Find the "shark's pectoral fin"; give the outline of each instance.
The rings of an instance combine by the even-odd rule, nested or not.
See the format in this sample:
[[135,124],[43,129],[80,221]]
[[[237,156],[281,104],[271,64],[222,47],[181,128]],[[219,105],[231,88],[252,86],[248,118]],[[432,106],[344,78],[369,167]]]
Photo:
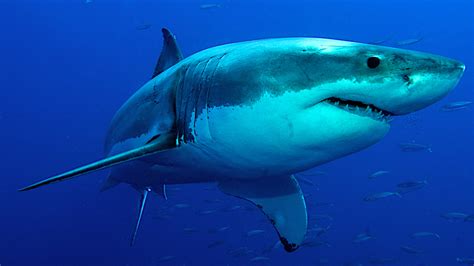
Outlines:
[[143,212],[148,194],[149,190],[150,191],[152,190],[149,188],[145,188],[141,193],[141,195],[139,207],[139,211],[135,226],[131,239],[130,245],[133,246],[134,243],[137,235],[138,229],[139,228],[143,213]]
[[167,29],[163,27],[162,31],[163,37],[163,45],[161,53],[153,73],[152,78],[156,77],[158,75],[172,66],[182,60],[183,56],[176,42],[175,36]]
[[246,199],[252,202],[264,212],[274,226],[286,251],[291,252],[297,249],[304,239],[307,229],[307,215],[305,201],[299,185],[293,176],[286,176],[284,177],[275,177],[253,180],[234,179],[220,182],[219,187],[223,192],[234,196]]
[[167,133],[154,137],[144,145],[134,149],[114,155],[87,165],[75,169],[52,177],[21,189],[18,191],[26,191],[45,185],[65,180],[77,176],[95,171],[106,168],[129,161],[135,160],[143,157],[161,152],[177,147],[176,136],[175,130]]

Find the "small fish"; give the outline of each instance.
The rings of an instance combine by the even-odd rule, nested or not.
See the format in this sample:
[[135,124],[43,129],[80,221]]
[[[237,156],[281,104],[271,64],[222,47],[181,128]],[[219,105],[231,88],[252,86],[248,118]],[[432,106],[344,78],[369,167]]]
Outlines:
[[213,9],[219,8],[222,6],[219,4],[202,4],[201,6],[200,4],[200,9],[204,10]]
[[405,46],[414,44],[419,42],[423,40],[423,37],[419,36],[421,37],[407,39],[396,42],[396,45],[399,46]]
[[229,226],[225,226],[223,227],[219,228],[218,227],[217,232],[223,232],[229,229],[231,227]]
[[244,246],[245,247],[241,247],[234,249],[230,250],[226,253],[229,254],[230,256],[237,257],[242,257],[248,255],[253,252],[251,250]]
[[183,231],[187,233],[192,233],[197,232],[199,231],[195,228],[186,227],[188,228],[183,228]]
[[207,199],[205,200],[204,201],[204,202],[209,203],[219,203],[223,200],[219,199]]
[[135,27],[136,30],[141,31],[147,30],[151,28],[152,26],[152,24],[141,24],[143,25],[139,25]]
[[474,258],[458,258],[460,257],[456,258],[456,261],[461,264],[472,265],[474,265]]
[[378,199],[386,198],[392,196],[396,196],[400,198],[403,197],[397,192],[383,192],[374,194],[364,197],[364,199],[363,200],[368,202],[373,201],[380,200]]
[[318,226],[313,228],[307,229],[308,233],[313,232],[315,232],[318,237],[325,233],[330,229],[331,225],[326,226],[328,227],[318,227]]
[[468,106],[472,104],[472,102],[470,101],[459,101],[457,102],[452,102],[445,105],[441,107],[441,111],[445,111],[446,112],[459,110],[467,108]]
[[388,37],[384,39],[375,40],[375,41],[368,42],[368,44],[378,45],[383,44],[389,41],[390,41],[390,39],[392,38]]
[[253,258],[249,261],[254,262],[269,261],[270,259],[270,258],[262,256],[258,256]]
[[297,180],[302,183],[307,184],[305,185],[315,186],[315,184],[310,180],[301,176],[297,176]]
[[171,218],[171,216],[164,214],[160,214],[152,216],[152,219],[159,220],[166,220]]
[[181,209],[182,208],[187,208],[190,206],[188,204],[180,203],[179,204],[175,204],[174,207],[177,208]]
[[401,246],[400,249],[405,252],[411,254],[419,254],[423,253],[423,251],[409,246]]
[[375,237],[370,234],[369,229],[366,229],[366,231],[357,235],[354,237],[352,242],[355,243],[360,243],[373,239],[375,239]]
[[304,172],[297,174],[301,176],[306,176],[310,177],[319,176],[326,175],[326,172],[320,171],[313,171],[309,172]]
[[158,260],[158,262],[162,262],[169,261],[175,258],[175,256],[162,256],[164,257],[160,257]]
[[436,239],[440,239],[440,236],[438,234],[430,232],[416,232],[411,235],[411,237],[416,239],[420,238],[431,237],[435,237]]
[[280,247],[282,247],[281,241],[279,240],[278,239],[275,243],[267,248],[266,248],[261,252],[264,254],[268,253],[279,248]]
[[87,4],[91,4],[94,2],[91,0],[85,0],[84,3]]
[[370,176],[369,174],[369,179],[374,179],[379,177],[380,176],[385,175],[390,173],[389,171],[381,170],[379,171],[377,171],[373,173]]
[[228,211],[227,212],[231,211],[235,211],[240,209],[243,207],[239,205],[236,205],[228,208],[222,210],[224,211]]
[[211,233],[214,233],[223,232],[229,229],[230,227],[228,226],[224,226],[226,227],[223,227],[211,229],[207,232]]
[[210,248],[213,248],[224,244],[226,242],[222,240],[218,240],[216,241],[215,241],[211,243],[206,247]]
[[474,214],[470,215],[469,215],[463,220],[466,222],[474,222]]
[[317,202],[313,204],[315,208],[316,207],[326,207],[324,206],[330,207],[334,207],[335,204],[331,202]]
[[299,246],[304,247],[318,247],[323,246],[328,247],[332,247],[332,246],[329,242],[321,240],[306,240]]
[[422,180],[424,181],[409,181],[403,182],[398,184],[397,187],[404,189],[408,189],[421,188],[428,184],[426,180]]
[[370,264],[376,265],[391,264],[396,262],[399,260],[396,258],[370,258],[369,261]]
[[218,211],[216,210],[202,210],[204,211],[200,211],[196,214],[201,215],[206,215],[210,214],[215,213]]
[[247,237],[254,236],[265,232],[265,231],[260,229],[256,229],[254,230],[248,231],[246,234]]
[[465,214],[466,213],[454,212],[451,212],[447,213],[441,214],[441,217],[446,219],[452,222],[455,221],[465,220],[469,215]]
[[326,214],[322,214],[318,215],[315,215],[314,214],[313,219],[317,220],[321,220],[325,219],[323,220],[333,221],[334,219],[334,218]]
[[420,144],[418,144],[414,142],[409,142],[405,143],[400,143],[399,146],[402,152],[412,152],[427,151],[431,153],[432,151],[431,147],[426,145]]

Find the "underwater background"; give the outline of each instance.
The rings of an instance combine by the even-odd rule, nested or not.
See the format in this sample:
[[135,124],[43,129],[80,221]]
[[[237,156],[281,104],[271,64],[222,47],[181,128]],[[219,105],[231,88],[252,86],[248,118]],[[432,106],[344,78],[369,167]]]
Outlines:
[[[445,113],[441,109],[445,104],[458,101],[473,101],[474,35],[474,1],[343,0],[299,1],[226,0],[221,1],[65,0],[0,0],[1,57],[0,72],[0,145],[1,149],[0,218],[0,265],[371,265],[470,265],[468,258],[474,258],[474,220],[450,218],[451,213],[474,214],[474,134],[473,106]],[[281,246],[275,246],[277,235],[262,213],[248,202],[224,195],[212,184],[168,186],[168,201],[153,195],[148,201],[135,245],[130,247],[129,242],[137,213],[139,194],[129,186],[123,185],[102,193],[98,192],[108,172],[102,171],[34,191],[20,193],[16,190],[31,183],[102,157],[105,134],[114,113],[151,75],[162,46],[161,27],[167,27],[174,33],[185,56],[216,45],[263,38],[306,36],[348,40],[367,43],[380,41],[384,45],[428,52],[460,60],[466,65],[466,71],[460,83],[446,98],[422,111],[395,119],[390,132],[381,142],[363,151],[318,167],[301,175],[300,183],[307,200],[309,220],[308,244],[292,253],[286,253]],[[408,181],[427,181],[422,186],[399,197],[391,197],[372,202],[363,201],[364,197],[379,192],[397,190],[397,184]],[[398,144],[413,142],[428,146],[433,151],[403,152]],[[429,232],[440,236],[414,239],[412,233]],[[375,178],[368,178],[377,171],[388,171]],[[361,234],[370,237],[357,242]]]

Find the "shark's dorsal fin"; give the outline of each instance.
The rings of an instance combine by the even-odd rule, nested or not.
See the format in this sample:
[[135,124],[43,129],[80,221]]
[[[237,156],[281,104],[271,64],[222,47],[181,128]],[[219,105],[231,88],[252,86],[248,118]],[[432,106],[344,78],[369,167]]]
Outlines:
[[175,36],[167,29],[163,27],[162,31],[163,35],[163,45],[161,53],[154,70],[152,77],[153,78],[177,63],[182,60],[183,56],[177,44]]
[[266,178],[245,180],[239,179],[233,179],[219,182],[219,188],[225,193],[251,201],[264,212],[279,234],[280,240],[286,251],[291,252],[297,249],[304,239],[307,229],[307,215],[305,201],[299,185],[293,176],[286,176],[282,177],[270,177]]
[[95,162],[58,175],[52,177],[34,184],[21,189],[18,191],[27,191],[45,185],[58,182],[77,176],[95,171],[106,168],[129,161],[160,152],[176,147],[176,132],[172,131],[161,135],[152,141],[142,146],[129,151],[117,154]]

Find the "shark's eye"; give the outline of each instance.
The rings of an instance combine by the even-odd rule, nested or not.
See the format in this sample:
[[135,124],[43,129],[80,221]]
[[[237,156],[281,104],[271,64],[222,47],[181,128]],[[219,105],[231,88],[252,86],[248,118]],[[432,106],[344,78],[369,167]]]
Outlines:
[[367,66],[372,69],[373,69],[379,66],[380,62],[380,59],[377,57],[369,57],[367,60]]

